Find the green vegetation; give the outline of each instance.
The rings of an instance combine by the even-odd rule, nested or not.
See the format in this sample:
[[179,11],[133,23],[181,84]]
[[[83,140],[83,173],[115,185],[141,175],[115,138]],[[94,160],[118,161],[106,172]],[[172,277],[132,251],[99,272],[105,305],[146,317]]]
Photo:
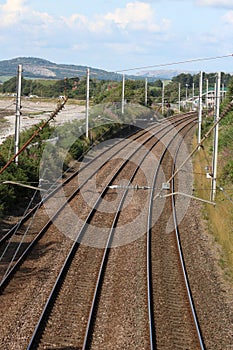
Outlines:
[[[213,235],[214,239],[221,247],[219,263],[223,270],[226,278],[233,281],[233,237],[232,233],[233,221],[233,141],[233,109],[220,121],[219,134],[218,172],[217,184],[216,207],[205,205],[203,215],[206,221],[208,229]],[[194,161],[195,181],[198,194],[200,197],[209,200],[210,194],[211,180],[206,178],[205,170],[205,166],[212,166],[212,160],[213,136],[211,136],[204,145],[204,149],[197,153]],[[221,111],[232,101],[233,91],[233,78],[229,83],[227,98],[221,106]],[[213,118],[207,117],[204,124],[205,132],[209,127],[213,125]]]
[[[13,162],[0,176],[0,182],[9,181],[21,182],[29,185],[38,186],[39,178],[45,175],[42,171],[46,170],[46,179],[51,183],[57,179],[68,168],[71,161],[79,159],[89,150],[93,143],[97,143],[113,137],[120,130],[127,127],[131,127],[136,118],[142,117],[147,119],[151,119],[153,115],[150,109],[137,105],[129,104],[125,106],[125,112],[123,117],[121,113],[121,105],[107,103],[91,108],[89,122],[90,128],[89,139],[86,138],[84,121],[77,121],[70,123],[66,123],[62,126],[54,128],[48,125],[19,156],[19,162],[17,167]],[[0,215],[6,214],[14,208],[18,208],[19,204],[24,205],[32,195],[33,191],[27,188],[9,184],[0,184]],[[8,137],[6,141],[1,145],[0,154],[0,168],[2,168],[13,154],[13,141],[12,137]],[[20,140],[20,147],[25,143],[39,126],[39,125],[21,133]]]
[[[43,160],[53,164],[54,168],[48,166],[52,178],[56,168],[61,166],[59,162],[64,156],[66,160],[62,162],[62,166],[65,170],[71,159],[78,159],[89,149],[91,142],[107,138],[121,126],[132,123],[138,118],[153,119],[153,110],[157,104],[161,104],[162,88],[162,81],[148,82],[148,106],[152,108],[145,108],[145,81],[125,79],[125,99],[128,103],[125,106],[124,120],[121,113],[122,81],[100,80],[91,78],[90,83],[90,125],[92,129],[90,133],[90,140],[85,139],[83,126],[78,122],[64,125],[61,129],[57,128],[55,132],[50,126],[34,141],[35,145],[27,149],[20,157],[20,162],[18,168],[13,164],[1,175],[0,180],[8,179],[38,184],[39,168],[42,154],[45,148],[45,140],[50,137],[59,137],[59,143],[55,146],[47,144],[48,153]],[[22,93],[26,96],[34,95],[45,98],[57,97],[65,94],[69,97],[68,101],[75,99],[85,104],[86,94],[86,77],[79,76],[60,80],[22,79]],[[219,143],[220,155],[220,182],[225,186],[231,186],[233,175],[233,146],[232,142],[233,126],[233,112],[230,112],[221,123]],[[178,94],[178,83],[181,83],[181,96],[185,96],[186,84],[191,88],[193,83],[195,84],[195,94],[198,94],[199,75],[181,74],[165,83],[165,99],[171,103],[177,102]],[[0,210],[6,211],[23,196],[30,196],[31,191],[24,188],[0,185]],[[1,168],[6,162],[12,152],[10,145],[13,140],[9,137],[1,147],[0,162]],[[16,76],[4,82],[0,87],[2,93],[7,94],[16,93]],[[221,74],[225,84],[228,88],[227,98],[221,108],[231,100],[233,95],[233,78],[228,74]],[[21,134],[21,144],[27,139],[33,132],[33,128]],[[68,154],[64,151],[68,146],[70,139],[75,138],[78,133],[80,137],[75,139],[70,148]],[[203,130],[207,130],[212,123],[211,117],[206,119]],[[213,74],[204,74],[204,78],[208,78],[213,83],[215,78]],[[208,156],[210,159],[210,152],[212,145],[210,140]]]
[[[17,167],[13,162],[0,176],[0,181],[14,181],[36,185],[38,182],[38,177],[39,165],[44,146],[43,141],[49,138],[53,130],[50,126],[44,128],[40,135],[35,138],[30,148],[28,148],[23,152],[21,154],[19,158],[19,164]],[[31,197],[32,191],[24,187],[2,184],[4,185],[0,185],[0,215],[7,212],[15,206],[19,204],[20,201],[23,206],[26,199]],[[12,137],[8,137],[5,142],[1,145],[0,154],[0,169],[4,166],[13,154],[13,141]],[[35,126],[29,130],[21,133],[21,145],[25,143],[37,128]]]
[[[57,98],[62,95],[66,95],[70,99],[86,100],[86,76],[78,75],[76,77],[66,78],[61,80],[51,79],[34,79],[36,80],[22,78],[22,95],[27,96],[34,96],[46,98]],[[93,105],[110,102],[120,102],[122,98],[122,81],[116,80],[109,80],[99,79],[91,77],[90,82],[90,101]],[[181,90],[181,99],[186,96],[192,96],[194,83],[194,94],[198,97],[199,78],[199,74],[193,75],[183,73],[169,80],[165,81],[165,102],[171,104],[178,104],[178,85],[180,82]],[[145,80],[136,79],[136,80],[126,76],[125,85],[125,101],[132,103],[145,104]],[[162,98],[162,86],[163,84],[161,80],[153,81],[148,81],[147,106],[151,107],[160,104],[161,106]],[[16,76],[0,85],[0,91],[4,94],[14,94],[16,91]],[[215,74],[207,74],[203,73],[203,78],[209,80],[209,88],[214,87],[215,79]],[[222,73],[222,78],[226,87],[231,83],[231,75]]]

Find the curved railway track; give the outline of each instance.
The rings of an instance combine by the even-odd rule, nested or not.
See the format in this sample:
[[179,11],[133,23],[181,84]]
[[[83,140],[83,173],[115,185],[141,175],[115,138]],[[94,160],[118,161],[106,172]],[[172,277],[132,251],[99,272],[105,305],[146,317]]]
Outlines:
[[[188,278],[182,253],[182,249],[179,234],[179,223],[177,219],[175,200],[174,196],[171,197],[173,201],[167,200],[162,213],[156,214],[159,218],[155,226],[151,227],[151,218],[159,208],[154,201],[154,193],[151,193],[151,199],[150,214],[148,217],[148,226],[147,230],[148,236],[148,275],[153,276],[148,282],[149,303],[154,303],[152,307],[154,315],[154,327],[156,334],[154,341],[154,348],[159,349],[205,349],[205,347],[197,317],[189,285]],[[183,140],[180,140],[173,155],[173,169],[166,169],[166,164],[164,167],[166,174],[166,178],[170,179],[178,166],[176,162]],[[167,230],[167,224],[171,218],[170,213],[172,213],[173,229]],[[175,193],[175,182],[176,178],[172,178],[171,193]],[[162,162],[168,162],[167,155],[164,151]],[[155,182],[158,175],[156,172],[154,180]]]
[[[62,184],[60,178],[51,186],[43,199],[23,217],[21,219],[11,230],[1,238],[0,245],[0,253],[2,264],[0,267],[1,278],[0,287],[0,292],[4,289],[11,277],[30,252],[33,247],[44,234],[53,221],[75,197],[80,191],[97,172],[105,163],[110,161],[119,151],[119,147],[124,150],[125,143],[121,146],[123,139],[117,140],[116,149],[112,146],[109,150],[109,147],[94,158],[89,161],[88,164],[83,166],[81,170],[83,172],[85,171],[86,167],[91,165],[94,170],[93,172],[87,174],[87,177],[83,176],[83,183],[77,185],[77,177],[80,173],[79,169],[75,171],[72,175],[67,177]],[[52,200],[52,210],[49,210],[49,218],[48,215],[48,211],[40,210],[44,203],[51,202]],[[133,138],[133,141],[140,140],[141,134],[139,131]],[[69,183],[69,193],[64,193],[63,189]],[[170,128],[172,128],[173,118],[171,118]],[[36,216],[39,209],[39,218]],[[166,130],[166,126],[161,128]],[[150,139],[154,135],[149,135]],[[128,141],[128,142],[132,142],[132,138]],[[74,192],[71,188],[75,188]],[[15,239],[11,239],[13,235]],[[115,167],[111,170],[114,171]]]
[[[89,180],[80,184],[74,175],[69,183],[77,187],[75,191],[67,191],[68,197],[53,208],[52,222],[62,213],[63,221],[69,219],[63,208],[68,203],[82,218],[82,226],[77,228],[72,236],[73,242],[60,237],[60,242],[54,249],[61,248],[64,258],[53,269],[53,276],[47,284],[46,291],[37,301],[39,305],[24,338],[32,337],[26,349],[111,349],[137,349],[204,349],[201,333],[195,320],[196,314],[189,311],[195,309],[188,299],[184,281],[188,277],[181,274],[182,263],[179,259],[177,246],[174,242],[177,230],[168,235],[164,232],[162,225],[173,211],[176,220],[175,202],[167,198],[164,202],[163,216],[156,213],[161,200],[155,200],[155,190],[161,189],[161,179],[167,179],[171,176],[172,162],[169,149],[177,149],[177,155],[181,144],[179,134],[186,135],[193,127],[194,116],[190,115],[185,118],[172,119],[178,130],[174,134],[174,125],[162,125],[149,128],[145,134],[137,136],[138,149],[130,149],[131,140],[123,151],[115,150],[95,167],[98,171],[90,172],[90,179],[97,175],[97,193],[92,195],[91,208],[86,207],[82,201],[76,199],[90,189],[85,188]],[[31,265],[27,261],[37,254],[34,249],[41,241],[44,234],[55,228],[51,221],[42,228],[39,236],[28,244],[32,250],[25,251],[17,260],[12,271],[2,282],[2,292],[4,297],[20,277],[20,273]],[[127,224],[136,217],[143,207],[148,208],[148,213],[141,218],[140,228]],[[93,238],[93,227],[100,227],[103,234],[94,240],[98,248],[86,244]],[[122,231],[117,235],[118,227],[127,227],[128,231],[124,232],[128,244],[121,244]],[[152,153],[159,160],[157,166],[151,171],[151,160],[147,156]],[[113,185],[126,179],[127,183],[116,191]],[[132,235],[141,228],[143,233],[132,240]],[[51,271],[40,278],[44,284],[46,278],[52,275]],[[57,239],[58,230],[50,234],[53,240]],[[132,192],[130,187],[137,188],[139,183],[141,189]],[[142,165],[147,173],[146,177],[141,173]],[[112,209],[106,214],[106,202]],[[56,193],[56,203],[59,196],[59,189]],[[45,267],[37,271],[44,273]],[[173,242],[167,245],[167,238]],[[83,238],[90,235],[86,242]],[[118,159],[113,159],[117,153]],[[157,214],[159,218],[154,221]]]

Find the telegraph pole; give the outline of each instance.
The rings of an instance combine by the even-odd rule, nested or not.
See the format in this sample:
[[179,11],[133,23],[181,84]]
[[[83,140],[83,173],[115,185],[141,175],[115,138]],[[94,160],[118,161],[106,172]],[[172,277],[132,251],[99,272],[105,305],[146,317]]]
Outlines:
[[185,108],[187,112],[187,104],[188,96],[188,92],[189,84],[186,83],[185,87],[186,85],[186,93],[185,100],[186,98],[185,103]]
[[222,86],[222,95],[221,93],[222,97],[222,103],[224,101],[225,97],[225,90],[224,92],[225,88],[225,85],[223,81]]
[[[17,82],[17,86],[16,105],[16,110],[15,129],[15,135],[14,152],[15,156],[18,152],[19,150],[19,144],[20,126],[21,107],[21,93],[22,75],[22,65],[18,65]],[[18,156],[16,156],[14,161],[18,166]]]
[[201,134],[202,118],[202,87],[203,77],[203,73],[201,70],[200,74],[199,87],[199,111],[198,128],[198,144],[200,143],[201,139]]
[[147,106],[148,96],[148,82],[146,77],[145,82],[145,106]]
[[122,114],[124,114],[124,110],[125,96],[125,76],[123,73],[122,78]]
[[89,102],[90,86],[90,70],[91,69],[87,68],[87,72],[86,77],[87,81],[86,86],[86,138],[90,137],[89,136]]
[[221,82],[221,73],[220,71],[217,75],[216,89],[216,93],[215,97],[216,101],[216,106],[215,110],[214,123],[217,123],[214,130],[214,142],[213,151],[212,176],[211,196],[211,200],[215,202],[216,193],[216,189],[217,169],[218,147],[218,141],[219,127],[220,109],[220,101],[221,95],[220,97],[221,90],[220,92]]
[[178,83],[178,110],[180,114],[181,108],[181,83]]
[[193,82],[192,87],[192,109],[194,109],[194,104],[195,90],[195,85]]
[[208,113],[208,102],[209,88],[209,81],[207,77],[206,82],[206,107]]
[[165,88],[164,81],[162,81],[162,116],[164,113],[164,102],[165,92]]

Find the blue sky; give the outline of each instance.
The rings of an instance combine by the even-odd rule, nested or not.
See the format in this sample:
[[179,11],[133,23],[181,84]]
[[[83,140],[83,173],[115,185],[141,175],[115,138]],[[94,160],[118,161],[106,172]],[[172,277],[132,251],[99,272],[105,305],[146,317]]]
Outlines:
[[[222,56],[233,54],[233,0],[136,0],[99,0],[95,2],[91,0],[68,0],[64,1],[54,0],[0,0],[0,60],[8,59],[20,56],[30,56],[44,58],[56,63],[78,64],[113,71],[117,71],[139,67],[151,66],[200,58]],[[233,57],[161,67],[155,69],[177,69],[182,71],[195,70],[233,72]]]

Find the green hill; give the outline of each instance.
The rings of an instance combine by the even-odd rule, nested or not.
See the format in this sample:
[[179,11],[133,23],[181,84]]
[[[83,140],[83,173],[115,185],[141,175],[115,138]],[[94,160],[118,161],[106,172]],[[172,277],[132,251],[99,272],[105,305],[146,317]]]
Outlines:
[[[44,59],[32,57],[19,57],[13,59],[0,61],[0,75],[2,80],[5,80],[4,77],[11,77],[16,75],[18,65],[21,64],[23,65],[23,74],[25,78],[58,79],[69,78],[79,76],[85,76],[88,67],[79,65],[59,64],[54,63]],[[110,72],[103,70],[95,68],[91,68],[91,74],[98,79],[105,80],[121,80],[121,75],[114,72]]]
[[[17,75],[17,68],[19,64],[23,64],[23,75],[25,78],[36,79],[55,79],[57,80],[67,78],[80,77],[85,76],[88,68],[90,68],[91,77],[100,80],[105,80],[118,81],[122,80],[122,75],[115,72],[109,72],[101,69],[88,67],[86,66],[66,64],[58,64],[44,59],[32,57],[20,57],[12,59],[0,61],[0,83],[12,77]],[[127,77],[137,80],[142,79],[142,76],[133,76],[131,75]],[[148,79],[153,81],[158,80],[155,78]]]

